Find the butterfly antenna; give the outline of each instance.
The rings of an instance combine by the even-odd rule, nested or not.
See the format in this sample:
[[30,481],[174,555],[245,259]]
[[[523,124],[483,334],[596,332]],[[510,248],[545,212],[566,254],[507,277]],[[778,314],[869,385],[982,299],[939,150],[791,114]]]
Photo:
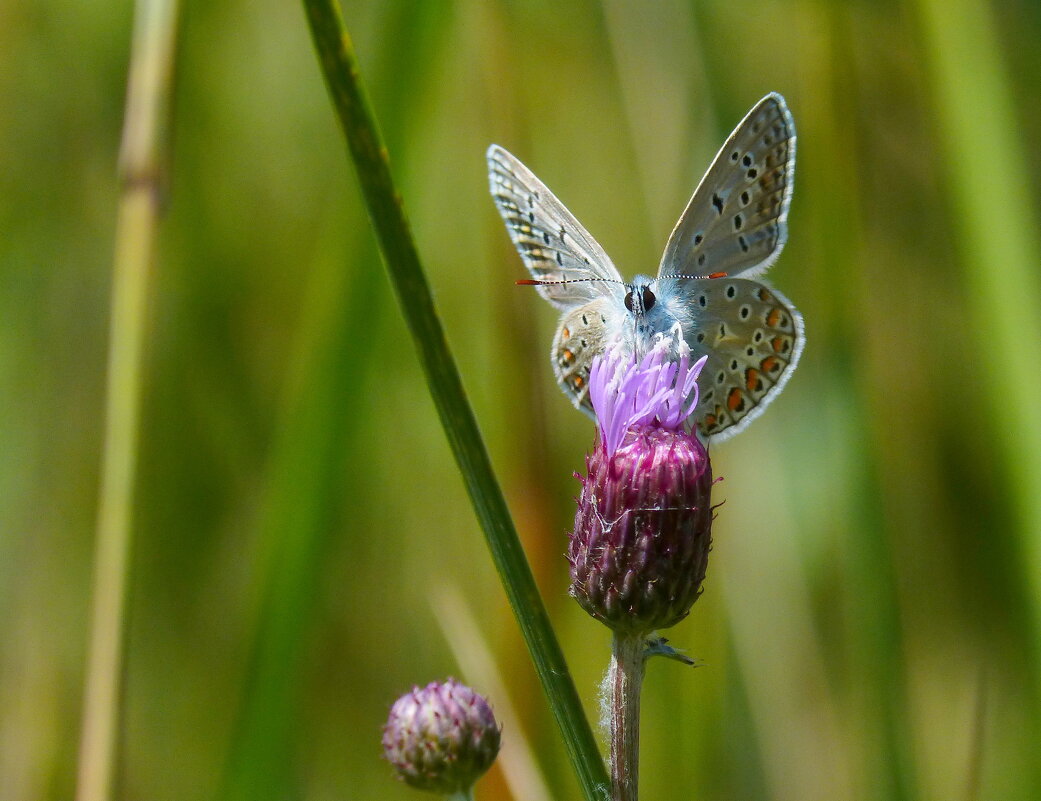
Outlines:
[[595,282],[618,283],[624,283],[623,281],[607,278],[586,278],[582,279],[567,279],[547,281],[546,280],[528,279],[515,281],[515,285],[522,286],[547,286],[577,283],[590,283]]
[[706,275],[693,275],[681,274],[669,275],[668,278],[677,279],[702,280],[709,279],[715,279],[727,277],[730,275],[726,272],[716,272]]

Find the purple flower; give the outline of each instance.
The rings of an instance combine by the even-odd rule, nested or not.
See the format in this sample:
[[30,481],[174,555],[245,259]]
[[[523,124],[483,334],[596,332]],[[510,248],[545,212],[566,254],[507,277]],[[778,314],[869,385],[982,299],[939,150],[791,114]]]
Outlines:
[[382,742],[385,757],[393,764],[400,778],[413,787],[443,794],[459,793],[468,790],[488,769],[496,758],[500,744],[500,729],[485,698],[470,688],[450,678],[443,683],[433,682],[423,688],[415,687],[394,703],[383,731]]
[[[632,357],[617,349],[610,349],[592,361],[589,379],[590,397],[608,454],[614,455],[628,429],[655,424],[659,428],[678,430],[697,406],[699,396],[697,379],[706,361],[707,355],[689,366],[689,351],[684,344],[678,361],[665,360],[673,347],[669,338],[662,338],[639,363],[625,364]],[[684,409],[684,403],[689,397],[690,401]]]
[[707,450],[695,433],[686,431],[684,424],[698,402],[696,379],[706,359],[691,365],[684,344],[675,362],[667,359],[676,352],[666,337],[637,363],[626,363],[633,357],[611,350],[593,364],[590,375],[590,392],[600,431],[600,439],[587,459],[573,532],[569,540],[568,557],[571,567],[571,593],[588,613],[618,632],[641,634],[673,625],[685,617],[700,593],[710,548],[712,471]]

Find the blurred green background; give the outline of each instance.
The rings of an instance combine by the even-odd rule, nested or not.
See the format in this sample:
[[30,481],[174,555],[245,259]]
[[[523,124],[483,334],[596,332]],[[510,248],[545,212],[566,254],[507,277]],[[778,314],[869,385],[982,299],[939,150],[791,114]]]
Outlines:
[[[705,592],[690,618],[668,634],[704,664],[693,671],[662,659],[650,666],[645,693],[641,788],[646,799],[1041,799],[1041,589],[1041,369],[1038,185],[1041,174],[1041,6],[1028,0],[880,2],[424,2],[350,2],[344,9],[444,324],[551,614],[591,717],[610,637],[566,596],[565,536],[592,427],[556,390],[547,356],[555,315],[531,290],[513,286],[525,274],[488,195],[483,152],[491,141],[509,147],[556,192],[627,274],[654,271],[668,233],[726,133],[767,90],[786,95],[800,135],[789,244],[769,277],[804,313],[809,340],[799,371],[766,416],[713,453],[720,509]],[[183,7],[167,201],[150,314],[127,657],[127,714],[121,797],[161,800],[419,798],[392,778],[377,741],[389,704],[413,684],[453,675],[489,693],[515,746],[525,742],[554,799],[578,798],[577,786],[452,461],[387,282],[297,3],[188,3]],[[68,799],[74,789],[100,453],[118,150],[132,11],[130,3],[12,2],[0,6],[0,400],[0,799]],[[500,765],[478,786],[478,798],[544,798],[531,783],[512,797]],[[508,757],[518,781],[535,781],[522,756]]]

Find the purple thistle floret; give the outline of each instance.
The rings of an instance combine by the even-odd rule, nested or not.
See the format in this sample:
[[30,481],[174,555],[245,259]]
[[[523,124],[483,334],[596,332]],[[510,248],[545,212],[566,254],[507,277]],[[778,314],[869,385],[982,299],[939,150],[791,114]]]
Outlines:
[[[597,415],[600,439],[588,458],[568,553],[571,570],[571,593],[587,612],[619,633],[642,634],[673,625],[683,619],[700,593],[710,549],[712,472],[707,450],[694,432],[688,432],[683,425],[698,403],[696,380],[706,359],[691,364],[682,340],[663,338],[638,364],[620,350],[609,350],[591,366],[590,396]],[[678,355],[673,342],[681,342]]]
[[616,453],[627,429],[654,424],[661,428],[677,431],[695,409],[699,398],[697,379],[707,359],[707,355],[689,366],[689,354],[685,348],[678,361],[665,361],[671,347],[668,339],[663,339],[639,362],[626,366],[625,362],[630,358],[619,349],[609,349],[601,356],[594,359],[589,376],[589,393],[601,434],[609,455]]
[[383,730],[382,743],[385,757],[394,765],[399,778],[415,788],[448,795],[466,791],[487,771],[497,756],[500,745],[500,729],[485,698],[467,686],[449,678],[443,683],[433,682],[422,688],[416,687],[394,702]]

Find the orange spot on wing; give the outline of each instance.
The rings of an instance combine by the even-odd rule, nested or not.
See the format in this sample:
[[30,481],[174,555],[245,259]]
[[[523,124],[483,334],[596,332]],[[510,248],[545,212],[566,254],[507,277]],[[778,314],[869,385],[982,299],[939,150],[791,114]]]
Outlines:
[[583,376],[575,376],[572,382],[574,389],[579,390],[584,386],[585,382]]
[[572,351],[568,349],[563,349],[561,356],[564,363],[569,363],[574,360],[574,355]]
[[779,307],[774,307],[769,313],[766,319],[766,324],[773,329],[777,327],[781,317],[782,311]]
[[564,327],[562,330],[562,336],[565,340],[566,339],[570,338],[570,332],[568,328]]
[[738,412],[743,410],[744,406],[744,399],[740,389],[735,387],[728,393],[727,402],[728,409],[732,412]]
[[771,345],[774,351],[778,353],[784,352],[786,349],[786,343],[785,338],[780,336],[775,336],[771,341]]
[[767,373],[772,373],[777,371],[780,366],[779,360],[773,356],[769,356],[761,361],[760,368]]
[[707,277],[710,279],[715,279],[725,277],[729,274],[725,272],[714,272]]
[[764,287],[760,287],[758,291],[758,296],[759,300],[765,303],[773,302],[774,299],[770,292]]
[[746,388],[750,391],[754,391],[761,387],[761,384],[758,371],[752,367],[745,370],[746,384]]

